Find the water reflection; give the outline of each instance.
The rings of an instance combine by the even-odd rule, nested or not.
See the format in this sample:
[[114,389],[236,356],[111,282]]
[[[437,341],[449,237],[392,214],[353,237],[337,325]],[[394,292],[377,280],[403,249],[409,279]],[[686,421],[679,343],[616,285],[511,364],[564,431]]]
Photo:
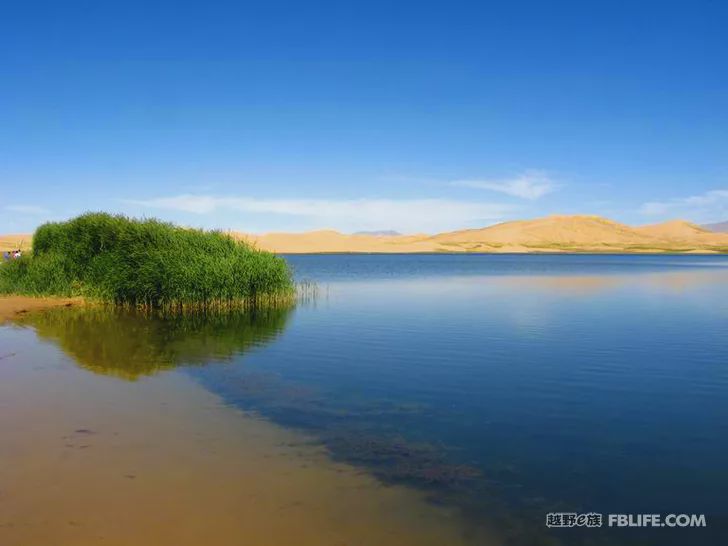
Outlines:
[[421,415],[423,406],[383,399],[330,398],[325,389],[299,381],[284,380],[279,373],[264,368],[250,369],[246,366],[201,367],[212,362],[240,362],[240,357],[252,348],[271,342],[285,329],[292,309],[258,309],[239,313],[199,314],[152,316],[141,312],[103,307],[80,307],[50,310],[25,316],[17,323],[33,328],[39,337],[53,341],[83,369],[130,381],[180,366],[201,366],[187,371],[197,382],[232,406],[254,411],[290,428],[306,431],[336,459],[365,468],[386,483],[412,485],[427,489],[430,498],[442,501],[454,494],[461,494],[482,476],[478,469],[462,461],[451,460],[452,453],[442,443],[409,438],[380,424]]
[[291,312],[289,308],[258,309],[231,313],[195,313],[167,316],[149,316],[136,311],[114,309],[103,307],[83,307],[68,309],[55,309],[29,315],[19,320],[18,324],[32,326],[40,337],[53,340],[82,367],[90,371],[133,381],[143,376],[184,365],[201,365],[212,362],[224,362],[254,347],[268,343],[284,330]]

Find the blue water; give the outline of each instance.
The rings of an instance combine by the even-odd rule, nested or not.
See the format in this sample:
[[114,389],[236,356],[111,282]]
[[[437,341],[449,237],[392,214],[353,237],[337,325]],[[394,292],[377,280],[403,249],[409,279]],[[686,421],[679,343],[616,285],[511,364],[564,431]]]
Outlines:
[[[370,468],[385,480],[407,482],[431,491],[433,502],[456,503],[475,520],[499,527],[512,544],[535,544],[552,539],[567,544],[635,543],[646,544],[716,544],[726,537],[728,477],[728,257],[715,256],[322,255],[288,257],[298,278],[317,281],[319,297],[295,309],[277,340],[236,359],[236,365],[196,368],[189,372],[232,403],[255,410],[283,424],[307,430],[329,446],[333,455]],[[709,529],[548,531],[543,522],[548,511],[619,513],[706,513]],[[392,457],[390,445],[405,446],[404,453]]]
[[[420,488],[432,502],[449,506],[465,515],[468,536],[495,535],[508,545],[728,545],[728,466],[728,256],[440,255],[322,255],[287,257],[298,279],[315,281],[318,293],[292,309],[278,308],[240,314],[188,314],[162,317],[97,307],[62,309],[25,317],[41,339],[53,341],[86,370],[129,382],[173,372],[187,374],[231,405],[253,411],[284,426],[304,431],[311,442],[325,446],[332,456],[376,475],[384,482]],[[648,514],[706,514],[706,529],[548,529],[544,523],[549,512]]]

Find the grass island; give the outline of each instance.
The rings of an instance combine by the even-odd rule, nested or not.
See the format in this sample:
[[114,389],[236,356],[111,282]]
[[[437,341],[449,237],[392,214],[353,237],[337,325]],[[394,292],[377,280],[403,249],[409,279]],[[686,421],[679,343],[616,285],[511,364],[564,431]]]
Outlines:
[[33,296],[82,297],[88,300],[140,308],[171,310],[200,309],[219,309],[291,302],[295,297],[295,289],[290,269],[284,259],[270,252],[259,250],[245,242],[236,240],[222,232],[184,228],[153,219],[140,220],[106,213],[87,213],[68,221],[46,223],[39,227],[33,237],[32,250],[19,258],[6,261],[0,265],[0,294]]

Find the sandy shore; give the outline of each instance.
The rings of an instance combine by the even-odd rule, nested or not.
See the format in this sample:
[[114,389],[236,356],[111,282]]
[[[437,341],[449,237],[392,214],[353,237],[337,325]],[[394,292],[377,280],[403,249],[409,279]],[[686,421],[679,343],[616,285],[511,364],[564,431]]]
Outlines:
[[0,295],[0,324],[17,317],[18,315],[33,311],[55,307],[79,305],[83,303],[82,298],[39,298],[24,296],[4,296]]

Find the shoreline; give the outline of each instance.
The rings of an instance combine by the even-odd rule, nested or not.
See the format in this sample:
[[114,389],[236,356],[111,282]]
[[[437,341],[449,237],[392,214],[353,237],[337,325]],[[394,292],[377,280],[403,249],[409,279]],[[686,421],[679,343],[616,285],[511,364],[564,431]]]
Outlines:
[[598,256],[602,255],[611,256],[679,256],[683,255],[692,256],[696,255],[709,256],[728,256],[728,251],[706,250],[692,250],[678,251],[674,250],[666,251],[630,251],[626,250],[604,251],[591,250],[579,251],[540,250],[518,251],[490,251],[478,250],[446,251],[436,250],[416,251],[398,250],[388,251],[381,250],[371,251],[337,251],[275,251],[277,255],[283,256],[290,255],[394,255],[444,255],[449,256],[472,255],[507,255],[514,256],[537,255],[555,256],[559,255],[574,256]]
[[85,299],[78,297],[31,296],[15,295],[0,295],[0,325],[13,320],[19,316],[29,312],[33,312],[58,307],[70,307],[85,304]]

